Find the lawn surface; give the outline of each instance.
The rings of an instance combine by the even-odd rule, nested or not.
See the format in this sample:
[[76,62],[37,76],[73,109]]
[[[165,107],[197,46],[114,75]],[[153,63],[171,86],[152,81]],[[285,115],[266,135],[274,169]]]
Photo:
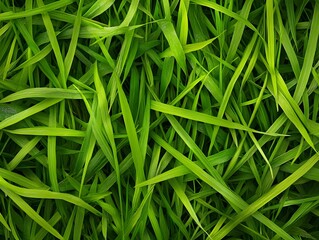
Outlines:
[[319,24],[319,0],[143,0],[58,0],[30,0],[22,1],[0,0],[0,239],[77,239],[214,239],[319,239],[319,115],[319,53],[318,48]]

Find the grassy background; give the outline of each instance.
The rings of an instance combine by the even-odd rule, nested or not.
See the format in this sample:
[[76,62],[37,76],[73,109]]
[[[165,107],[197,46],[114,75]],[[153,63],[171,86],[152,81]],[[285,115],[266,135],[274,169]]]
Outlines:
[[37,0],[16,1],[2,0],[0,4],[0,211],[0,239],[271,239],[319,239],[319,156],[317,152],[319,141],[318,113],[319,109],[319,53],[317,44],[319,32],[319,0],[237,0],[160,0],[156,1],[121,0],[61,0],[57,1]]

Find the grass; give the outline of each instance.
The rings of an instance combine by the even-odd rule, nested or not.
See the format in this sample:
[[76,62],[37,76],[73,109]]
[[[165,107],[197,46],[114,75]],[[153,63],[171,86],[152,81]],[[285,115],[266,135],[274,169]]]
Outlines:
[[202,0],[123,1],[105,0],[14,1],[2,0],[0,4],[0,233],[1,239],[231,239],[319,239],[319,176],[318,134],[319,90],[319,64],[318,37],[319,2],[315,0],[218,1]]

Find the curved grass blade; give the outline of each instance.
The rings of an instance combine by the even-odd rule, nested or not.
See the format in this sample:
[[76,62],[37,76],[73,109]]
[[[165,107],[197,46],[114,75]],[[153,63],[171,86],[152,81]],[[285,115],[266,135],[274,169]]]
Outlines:
[[167,40],[173,55],[175,58],[178,64],[184,72],[186,74],[187,72],[186,59],[185,55],[184,50],[178,37],[176,33],[175,29],[173,25],[170,21],[166,20],[162,20],[157,22],[157,23],[161,29],[164,34],[164,35]]
[[12,192],[1,186],[0,188],[4,191],[17,206],[23,211],[33,220],[37,223],[43,228],[57,238],[61,240],[63,240],[63,238],[56,229],[55,229],[44,219],[35,211],[19,196],[16,193]]

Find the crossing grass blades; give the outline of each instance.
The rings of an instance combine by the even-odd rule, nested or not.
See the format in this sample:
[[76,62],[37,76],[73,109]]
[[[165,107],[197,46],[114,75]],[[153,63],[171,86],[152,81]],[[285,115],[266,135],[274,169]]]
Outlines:
[[4,0],[0,3],[0,231],[1,239],[215,239],[319,239],[319,137],[319,59],[318,42],[319,0],[238,0],[161,0],[155,1],[121,0],[61,0],[57,1],[39,0],[14,1]]

